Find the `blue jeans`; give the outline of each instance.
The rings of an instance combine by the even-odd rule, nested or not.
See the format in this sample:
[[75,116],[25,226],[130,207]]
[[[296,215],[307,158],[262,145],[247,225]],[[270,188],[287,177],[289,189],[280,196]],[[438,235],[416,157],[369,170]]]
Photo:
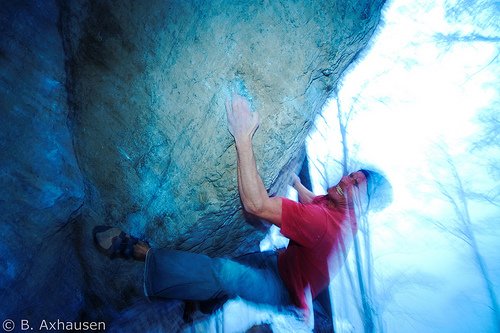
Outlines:
[[205,255],[175,250],[151,248],[146,257],[144,275],[144,289],[147,297],[157,297],[173,299],[199,301],[211,300],[225,297],[230,298],[239,297],[252,302],[288,306],[292,304],[288,291],[279,275],[277,264],[277,253],[271,251],[244,255],[233,260],[224,258],[212,258]]

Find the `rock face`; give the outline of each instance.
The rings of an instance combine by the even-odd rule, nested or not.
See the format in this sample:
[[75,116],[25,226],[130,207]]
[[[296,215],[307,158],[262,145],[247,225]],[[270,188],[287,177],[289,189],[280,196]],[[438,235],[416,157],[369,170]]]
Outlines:
[[[245,94],[260,115],[261,125],[254,138],[255,151],[258,167],[270,194],[284,194],[291,170],[300,162],[305,138],[316,115],[335,86],[341,74],[366,44],[378,23],[383,0],[375,1],[142,1],[71,0],[55,2],[28,2],[23,5],[8,4],[2,8],[2,39],[0,45],[2,88],[2,112],[6,121],[1,123],[2,234],[10,238],[0,246],[7,259],[0,259],[2,292],[12,301],[16,295],[11,287],[28,285],[26,295],[52,293],[61,299],[53,308],[69,302],[68,317],[74,316],[79,308],[82,318],[109,318],[141,293],[141,264],[109,261],[93,249],[90,231],[97,224],[117,224],[129,232],[147,238],[155,246],[163,246],[215,255],[233,255],[256,250],[267,226],[243,215],[237,190],[235,146],[226,126],[224,100],[233,92]],[[55,281],[74,292],[54,290],[48,271],[57,276]],[[29,282],[29,271],[36,272],[35,281]],[[63,261],[71,264],[70,270],[62,265]],[[69,109],[69,130],[66,122]]]
[[83,305],[83,276],[73,239],[76,235],[70,227],[71,216],[82,205],[84,196],[83,178],[77,165],[70,133],[67,126],[68,107],[67,103],[65,61],[62,40],[57,26],[59,9],[54,2],[6,1],[0,7],[0,25],[1,29],[0,48],[0,213],[0,318],[5,319],[29,318],[35,322],[41,319],[68,319],[75,318]]
[[156,245],[214,254],[233,254],[256,249],[262,234],[242,217],[236,183],[236,161],[234,144],[226,125],[224,101],[231,91],[244,92],[261,115],[261,125],[254,139],[258,167],[271,194],[283,194],[289,171],[293,168],[313,119],[324,103],[339,77],[371,35],[378,21],[381,1],[349,2],[300,1],[290,2],[260,1],[163,1],[90,1],[86,9],[65,13],[74,19],[64,29],[70,57],[72,100],[74,104],[74,133],[79,165],[93,187],[94,195],[86,201],[87,208],[98,213],[99,221],[88,219],[87,224],[104,223],[119,224],[128,230],[147,237]]

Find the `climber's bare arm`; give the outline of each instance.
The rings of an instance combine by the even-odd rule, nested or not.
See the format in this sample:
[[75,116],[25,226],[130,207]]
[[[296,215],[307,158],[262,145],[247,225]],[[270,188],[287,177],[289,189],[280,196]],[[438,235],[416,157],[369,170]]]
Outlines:
[[297,190],[298,194],[299,202],[306,204],[312,203],[313,200],[316,195],[312,192],[307,189],[301,182],[299,178],[296,174],[293,174],[293,187]]
[[237,151],[238,179],[238,187],[240,196],[244,207],[246,211],[281,227],[281,209],[282,203],[281,198],[275,197],[269,197],[262,180],[258,172],[253,151],[252,138],[259,124],[258,113],[250,111],[249,103],[246,99],[238,95],[233,95],[231,100],[226,100],[226,108],[229,130],[234,137]]

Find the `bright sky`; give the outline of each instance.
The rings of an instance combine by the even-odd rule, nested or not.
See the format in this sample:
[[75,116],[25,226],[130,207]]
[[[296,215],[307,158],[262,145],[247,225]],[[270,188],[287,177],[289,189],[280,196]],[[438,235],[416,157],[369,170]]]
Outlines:
[[[500,180],[491,176],[485,168],[488,159],[500,159],[500,142],[486,154],[470,153],[471,143],[482,131],[476,120],[479,111],[498,102],[498,63],[499,43],[477,42],[438,44],[432,37],[437,33],[498,33],[498,26],[494,29],[483,24],[488,18],[488,11],[479,11],[475,19],[483,23],[479,30],[475,21],[450,23],[445,20],[444,1],[421,1],[397,0],[386,6],[383,26],[366,55],[345,77],[339,98],[344,111],[350,108],[354,98],[358,97],[355,107],[357,112],[349,126],[350,150],[355,159],[375,165],[386,172],[395,189],[395,201],[391,208],[371,218],[375,270],[386,332],[493,332],[492,320],[484,287],[477,269],[471,260],[471,249],[463,242],[438,229],[424,217],[446,222],[450,229],[454,227],[452,210],[441,198],[434,184],[434,178],[449,184],[448,168],[444,168],[444,153],[436,149],[439,143],[453,159],[466,187],[480,192],[497,191],[500,187]],[[485,258],[498,295],[500,291],[500,256],[496,248],[500,240],[500,232],[496,226],[500,211],[496,206],[489,204],[471,204],[470,209],[481,251]],[[332,101],[323,114],[329,125],[319,118],[317,124],[318,132],[311,135],[309,146],[310,156],[327,162],[338,171],[328,175],[330,186],[340,178],[340,167],[332,161],[341,157],[340,145],[331,144],[339,141],[336,102]],[[321,183],[315,183],[315,192],[321,191]],[[329,142],[328,146],[318,148],[319,142]]]

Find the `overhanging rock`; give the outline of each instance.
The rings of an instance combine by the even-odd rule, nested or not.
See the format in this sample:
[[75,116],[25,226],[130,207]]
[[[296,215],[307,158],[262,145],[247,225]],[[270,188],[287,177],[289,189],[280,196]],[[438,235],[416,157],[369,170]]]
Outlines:
[[[260,222],[244,219],[237,190],[235,146],[226,126],[224,101],[231,91],[244,92],[251,99],[253,107],[260,113],[261,125],[254,138],[255,150],[258,167],[270,194],[284,194],[290,172],[296,165],[306,137],[314,119],[347,67],[371,37],[379,20],[382,1],[101,1],[62,1],[62,27],[68,59],[72,108],[72,129],[79,166],[87,180],[85,207],[80,218],[83,230],[82,253],[90,278],[89,287],[112,298],[130,279],[139,277],[138,266],[130,266],[134,273],[117,277],[91,246],[90,231],[95,224],[112,224],[121,226],[127,231],[146,238],[155,246],[163,246],[215,255],[233,255],[257,249],[265,229]],[[106,281],[116,281],[110,286]]]

